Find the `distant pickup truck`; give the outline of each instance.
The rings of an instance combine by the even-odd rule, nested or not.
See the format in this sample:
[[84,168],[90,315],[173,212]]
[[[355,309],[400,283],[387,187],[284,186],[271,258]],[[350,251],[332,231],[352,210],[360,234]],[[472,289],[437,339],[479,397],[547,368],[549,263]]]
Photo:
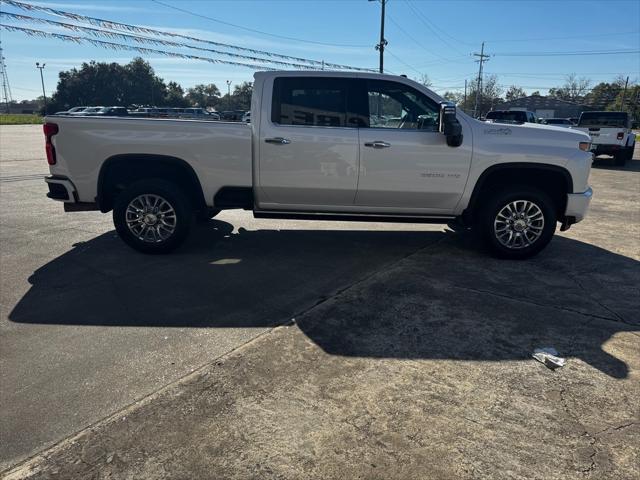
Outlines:
[[488,112],[485,118],[489,122],[514,124],[537,123],[537,118],[533,112],[521,110],[493,110]]
[[582,113],[576,126],[570,128],[584,132],[590,135],[592,142],[592,151],[596,156],[601,155],[610,155],[614,157],[614,161],[616,165],[622,166],[628,161],[632,159],[635,145],[635,135],[631,128],[631,120],[627,112],[603,111],[591,111]]
[[[91,210],[112,211],[117,234],[131,247],[146,253],[165,253],[179,246],[186,237],[194,218],[211,218],[223,209],[248,209],[258,218],[448,223],[456,220],[473,229],[496,256],[517,259],[533,256],[549,243],[560,221],[563,230],[584,218],[593,192],[588,184],[592,158],[589,135],[567,129],[533,124],[519,125],[491,124],[471,118],[422,85],[401,76],[326,72],[268,72],[255,74],[251,124],[192,120],[48,116],[44,127],[47,157],[51,175],[46,178],[50,198],[64,202],[65,211]],[[398,122],[376,123],[376,118],[399,118]]]

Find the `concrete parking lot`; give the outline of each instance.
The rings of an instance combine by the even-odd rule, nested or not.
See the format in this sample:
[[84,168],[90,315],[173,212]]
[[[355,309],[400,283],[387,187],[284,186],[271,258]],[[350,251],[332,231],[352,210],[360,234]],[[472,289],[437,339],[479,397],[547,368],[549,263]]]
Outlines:
[[[45,165],[40,126],[1,126],[0,131],[0,369],[0,470],[6,478],[375,478],[427,479],[526,478],[640,479],[640,155],[622,169],[607,159],[596,160],[591,178],[595,194],[589,218],[556,237],[540,256],[522,263],[494,260],[476,247],[469,236],[440,226],[327,222],[259,221],[246,212],[229,211],[197,228],[187,245],[172,256],[143,256],[125,247],[116,237],[108,215],[91,212],[64,214],[60,205],[45,198]],[[536,347],[555,347],[568,364],[553,372],[530,357]]]

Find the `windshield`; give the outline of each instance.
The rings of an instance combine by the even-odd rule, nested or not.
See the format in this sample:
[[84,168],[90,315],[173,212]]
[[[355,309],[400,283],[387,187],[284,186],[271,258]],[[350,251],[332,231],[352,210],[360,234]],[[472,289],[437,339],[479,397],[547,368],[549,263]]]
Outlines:
[[628,117],[626,112],[584,112],[580,117],[578,126],[620,127],[625,128],[628,122]]
[[517,111],[492,111],[487,113],[486,120],[497,120],[502,122],[519,123],[524,123],[526,120],[526,116],[525,112]]

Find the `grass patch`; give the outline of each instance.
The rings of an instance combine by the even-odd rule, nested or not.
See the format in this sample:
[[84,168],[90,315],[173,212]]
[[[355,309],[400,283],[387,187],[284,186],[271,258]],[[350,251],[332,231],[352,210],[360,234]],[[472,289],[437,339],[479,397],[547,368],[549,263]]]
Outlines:
[[29,114],[0,114],[0,125],[13,125],[36,124],[43,124],[43,117],[39,115]]

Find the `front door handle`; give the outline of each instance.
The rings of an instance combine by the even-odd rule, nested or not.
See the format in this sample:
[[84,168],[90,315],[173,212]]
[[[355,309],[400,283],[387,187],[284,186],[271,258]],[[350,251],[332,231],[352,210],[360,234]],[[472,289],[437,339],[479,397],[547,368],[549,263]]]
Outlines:
[[390,143],[382,141],[375,141],[373,142],[366,142],[364,145],[367,147],[375,148],[377,149],[384,148],[388,148],[392,145]]
[[282,137],[275,137],[271,138],[266,138],[265,141],[267,143],[276,144],[280,144],[284,145],[286,144],[290,144],[291,142],[290,140]]

